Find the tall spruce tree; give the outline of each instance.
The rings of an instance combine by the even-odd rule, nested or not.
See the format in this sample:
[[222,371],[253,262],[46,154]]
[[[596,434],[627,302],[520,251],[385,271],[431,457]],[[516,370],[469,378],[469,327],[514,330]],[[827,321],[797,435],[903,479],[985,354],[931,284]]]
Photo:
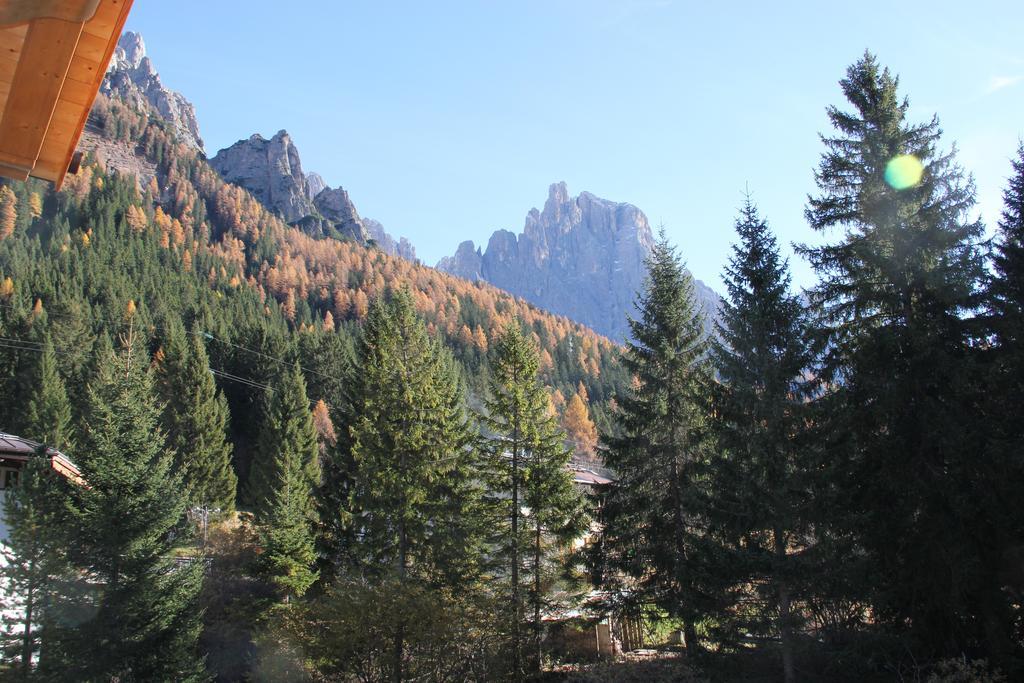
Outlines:
[[1008,358],[1012,358],[1016,369],[1024,368],[1024,142],[1017,149],[1017,156],[1012,162],[1013,173],[1003,194],[1004,208],[998,226],[998,239],[993,260],[995,275],[989,289],[990,306],[993,310],[998,344]]
[[707,612],[706,576],[699,551],[707,522],[697,504],[703,485],[701,472],[705,458],[703,444],[706,396],[711,375],[701,313],[696,305],[692,280],[662,230],[649,258],[644,289],[637,300],[638,318],[629,320],[632,339],[627,341],[623,361],[635,380],[629,393],[619,396],[613,418],[620,436],[605,435],[605,461],[617,474],[617,483],[608,496],[604,511],[604,580],[615,593],[632,602],[654,605],[683,622],[687,646],[692,651],[697,648],[696,624]]
[[62,451],[69,451],[71,444],[71,408],[62,379],[58,371],[54,347],[48,335],[44,339],[41,351],[38,355],[36,366],[30,387],[25,388],[28,398],[23,421],[23,435]]
[[82,444],[75,458],[86,485],[72,487],[70,514],[74,540],[68,549],[74,564],[85,572],[92,610],[88,619],[62,633],[62,658],[51,660],[52,672],[62,678],[80,680],[205,680],[204,665],[196,647],[202,620],[197,601],[202,581],[202,562],[176,564],[171,556],[175,543],[175,532],[181,529],[186,503],[181,479],[173,473],[173,457],[159,428],[160,409],[156,402],[148,364],[130,327],[124,350],[101,359],[98,376],[91,382]]
[[7,537],[0,545],[3,561],[0,565],[0,606],[3,610],[5,660],[13,664],[17,680],[31,680],[35,661],[45,656],[39,651],[49,645],[50,629],[62,615],[59,611],[60,593],[71,577],[60,515],[61,507],[67,493],[58,477],[52,472],[45,445],[22,469],[17,484],[3,493],[4,522],[7,528]]
[[321,481],[320,452],[302,371],[297,364],[282,372],[276,385],[267,392],[260,442],[260,449],[250,474],[250,494],[263,548],[260,564],[264,574],[278,589],[285,602],[304,594],[317,575],[312,566],[315,559],[314,528],[316,520],[315,492]]
[[[537,350],[523,334],[520,321],[508,325],[492,348],[491,380],[485,420],[489,433],[486,443],[489,460],[490,488],[502,521],[496,525],[496,553],[502,566],[499,571],[507,577],[512,672],[517,681],[523,674],[524,588],[521,577],[525,564],[533,578],[533,589],[528,594],[533,607],[533,637],[532,668],[538,672],[542,661],[541,653],[545,568],[551,558],[549,538],[555,534],[560,540],[579,532],[585,524],[581,498],[566,467],[571,456],[545,390],[539,379],[539,358]],[[528,517],[523,514],[524,505],[529,511]]]
[[[990,372],[982,378],[989,417],[991,445],[987,454],[994,476],[985,497],[990,501],[988,539],[1001,568],[1010,566],[1014,551],[1024,540],[1024,511],[1015,502],[1024,486],[1024,456],[1020,447],[1024,440],[1024,425],[1020,418],[1020,407],[1024,399],[1024,142],[1013,161],[1013,171],[1003,195],[1004,209],[999,223],[994,258],[994,273],[987,292],[994,343],[987,355],[991,357]],[[1003,636],[1007,624],[1014,620],[1014,609],[1002,601],[993,599],[987,610],[987,639],[993,643],[1003,643],[1004,648],[992,654],[1002,660],[1009,659],[1014,649]],[[1022,642],[1018,639],[1016,656],[1020,659]]]
[[227,438],[228,409],[225,397],[217,389],[202,339],[197,334],[188,335],[179,321],[170,324],[161,348],[161,356],[156,365],[157,390],[164,403],[162,422],[168,441],[177,455],[176,466],[186,484],[189,505],[220,509],[223,513],[234,510],[237,481],[231,462],[232,447]]
[[277,485],[262,520],[260,535],[263,551],[260,557],[260,564],[264,574],[278,590],[287,604],[293,597],[301,597],[318,576],[312,565],[316,558],[313,532],[311,523],[312,491],[307,473],[298,458],[287,456],[285,451],[279,461]]
[[[362,383],[356,422],[353,428],[353,457],[359,465],[355,485],[359,570],[362,574],[396,582],[399,590],[415,585],[464,589],[480,570],[482,536],[479,488],[473,477],[476,461],[474,428],[466,414],[464,392],[450,359],[435,340],[428,337],[424,324],[415,314],[410,293],[404,289],[387,299],[377,299],[371,306],[359,345]],[[405,656],[405,625],[400,619],[391,635],[392,649],[390,678],[402,681]]]
[[[258,522],[262,524],[273,517],[275,500],[289,472],[296,468],[302,471],[307,483],[303,505],[310,523],[315,512],[315,502],[312,493],[320,483],[321,473],[317,435],[301,369],[296,365],[281,372],[275,385],[266,392],[257,454],[250,472],[248,486],[248,499]],[[293,495],[302,495],[299,489],[294,489]]]
[[306,332],[298,338],[303,365],[315,371],[310,377],[309,394],[311,400],[323,402],[327,409],[327,421],[333,429],[333,438],[320,437],[322,469],[322,475],[316,498],[319,521],[317,539],[321,580],[325,582],[337,577],[351,559],[350,551],[353,545],[353,489],[356,465],[352,455],[351,428],[357,417],[355,411],[359,386],[355,357],[355,350],[352,338],[334,331]]
[[[788,265],[780,256],[777,241],[748,195],[735,226],[739,238],[724,276],[729,297],[724,301],[717,336],[712,345],[712,356],[720,381],[713,385],[711,428],[718,452],[711,462],[711,504],[729,552],[725,568],[735,585],[756,587],[759,609],[735,609],[741,623],[736,625],[748,634],[780,638],[785,681],[795,681],[793,592],[798,561],[807,537],[808,477],[813,468],[800,441],[807,412],[805,404],[807,389],[802,375],[812,367],[806,319],[800,300],[790,292]],[[752,597],[739,593],[738,602]]]
[[815,177],[820,193],[810,198],[805,216],[816,231],[842,230],[839,241],[802,249],[821,278],[810,299],[820,314],[828,345],[822,377],[832,387],[820,419],[829,459],[824,462],[835,498],[826,508],[837,534],[846,534],[862,551],[865,571],[853,591],[871,602],[873,623],[911,638],[911,649],[918,656],[990,651],[993,646],[980,631],[988,606],[1001,599],[989,568],[996,565],[985,547],[985,495],[992,471],[977,454],[981,435],[971,385],[977,370],[972,351],[972,315],[984,267],[979,245],[983,226],[970,215],[975,202],[973,182],[956,166],[954,154],[939,151],[940,131],[937,118],[923,124],[907,123],[908,100],[898,95],[898,79],[867,53],[848,69],[840,85],[853,110],[827,109],[836,135],[822,138],[826,148]]

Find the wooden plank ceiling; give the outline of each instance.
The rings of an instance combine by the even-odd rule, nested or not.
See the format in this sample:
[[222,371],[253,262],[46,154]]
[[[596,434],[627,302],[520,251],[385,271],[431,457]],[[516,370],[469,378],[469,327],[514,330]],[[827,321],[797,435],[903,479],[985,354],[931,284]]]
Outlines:
[[59,187],[68,171],[81,133],[132,4],[132,0],[0,0],[0,157],[0,175],[22,180],[30,176],[52,181]]

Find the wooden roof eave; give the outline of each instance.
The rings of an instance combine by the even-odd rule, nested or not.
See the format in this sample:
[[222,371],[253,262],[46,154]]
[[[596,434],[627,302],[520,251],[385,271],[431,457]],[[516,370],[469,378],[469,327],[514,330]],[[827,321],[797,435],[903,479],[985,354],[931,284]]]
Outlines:
[[[30,20],[0,28],[0,174],[23,180],[30,176],[52,181],[59,188],[72,162],[79,139],[132,4],[132,0],[33,0],[38,11]],[[25,6],[20,6],[22,14],[6,15],[0,9],[0,20],[27,17]]]

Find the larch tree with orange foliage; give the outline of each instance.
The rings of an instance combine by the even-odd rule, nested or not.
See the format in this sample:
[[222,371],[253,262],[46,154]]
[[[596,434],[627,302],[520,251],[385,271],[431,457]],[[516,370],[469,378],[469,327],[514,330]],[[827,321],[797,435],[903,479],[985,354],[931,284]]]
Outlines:
[[7,186],[3,186],[0,190],[0,240],[7,238],[14,233],[17,217],[17,198],[13,191]]
[[567,404],[563,417],[563,425],[569,441],[574,445],[577,454],[590,458],[594,455],[596,449],[598,437],[595,425],[590,416],[588,406],[579,392],[574,394]]

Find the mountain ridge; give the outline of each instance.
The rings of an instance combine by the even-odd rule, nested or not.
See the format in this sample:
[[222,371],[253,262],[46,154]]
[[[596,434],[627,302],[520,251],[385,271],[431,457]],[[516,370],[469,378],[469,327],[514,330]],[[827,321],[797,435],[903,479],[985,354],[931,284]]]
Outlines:
[[[635,316],[634,298],[641,289],[654,239],[646,214],[632,204],[607,200],[585,191],[571,198],[565,182],[551,184],[543,209],[529,209],[521,234],[497,229],[482,250],[470,239],[460,244],[455,254],[438,261],[436,269],[468,280],[486,282],[553,313],[583,324],[618,343],[628,338],[628,316]],[[377,220],[361,217],[348,193],[342,186],[330,187],[319,173],[303,170],[300,154],[289,133],[284,128],[268,139],[256,133],[220,150],[207,162],[225,181],[242,188],[283,221],[316,238],[329,237],[350,240],[417,263],[414,245],[406,238],[394,239]],[[153,109],[169,124],[177,137],[201,153],[203,149],[192,104],[181,94],[162,87],[138,33],[127,32],[122,36],[102,90],[136,107]],[[722,299],[700,280],[694,280],[696,297],[705,315],[706,330],[711,333]],[[99,150],[101,155],[122,159],[123,152],[111,149]],[[111,144],[94,136],[89,141],[95,148]]]
[[[655,239],[645,214],[632,204],[604,199],[585,191],[572,198],[564,181],[550,185],[543,209],[532,208],[526,215],[523,231],[518,234],[502,229],[493,232],[484,250],[470,240],[462,242],[453,256],[441,258],[437,269],[471,280],[482,280],[524,298],[541,307],[587,325],[598,332],[620,342],[629,336],[627,316],[635,317],[634,297],[642,288],[646,271],[645,260],[650,255]],[[720,296],[701,281],[694,279],[695,295],[704,314],[706,331],[711,332],[721,304]]]
[[110,97],[115,96],[139,108],[146,102],[172,126],[178,139],[202,152],[204,148],[194,105],[180,93],[164,86],[146,51],[144,40],[139,33],[127,31],[120,37],[99,91]]
[[226,181],[244,188],[287,223],[313,236],[334,236],[352,240],[365,245],[372,241],[386,253],[415,261],[415,249],[406,238],[394,239],[378,221],[361,217],[348,193],[342,186],[330,187],[319,173],[303,171],[300,154],[289,133],[283,129],[267,140],[258,132],[221,150],[209,160],[210,164]]

